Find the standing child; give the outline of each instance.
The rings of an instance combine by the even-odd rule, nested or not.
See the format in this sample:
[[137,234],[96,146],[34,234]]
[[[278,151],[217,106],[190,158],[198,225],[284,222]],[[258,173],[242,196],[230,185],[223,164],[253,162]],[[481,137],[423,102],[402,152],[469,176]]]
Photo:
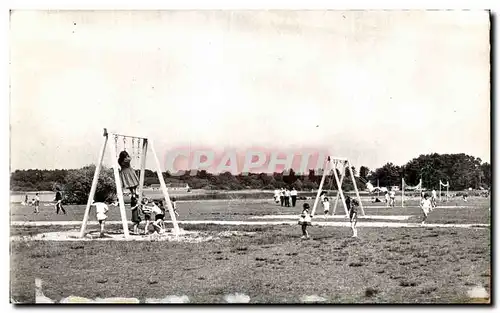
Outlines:
[[101,202],[93,202],[92,205],[96,207],[96,216],[100,226],[100,237],[104,237],[104,227],[105,221],[107,218],[108,207],[105,203]]
[[421,224],[424,225],[431,208],[432,205],[428,195],[424,193],[424,197],[421,201],[421,207],[423,214],[423,218]]
[[146,205],[148,204],[148,198],[144,198],[142,202],[141,208],[144,215],[144,218],[146,223],[144,228],[144,232],[145,236],[148,232],[148,229],[149,225],[151,222],[151,214],[152,212],[150,207]]
[[133,194],[131,198],[131,203],[130,203],[132,215],[133,229],[133,233],[135,234],[139,234],[139,227],[141,220],[140,216],[139,215],[139,204],[136,197]]
[[158,205],[157,203],[153,202],[153,205],[151,209],[153,214],[155,215],[154,220],[152,224],[154,228],[156,233],[160,234],[164,232],[163,226],[164,212]]
[[171,200],[172,208],[173,206],[174,213],[178,218],[179,214],[177,210],[176,202],[176,198],[174,196]]
[[353,237],[357,237],[357,231],[356,224],[357,226],[358,208],[359,204],[357,200],[353,199],[349,196],[347,196],[346,199],[346,205],[348,209],[350,222],[351,228],[353,232],[352,238]]
[[389,207],[389,203],[390,199],[389,194],[386,190],[384,194],[385,197],[386,207]]
[[39,213],[39,206],[40,200],[39,195],[37,192],[35,195],[34,204],[35,208],[34,213]]
[[327,215],[329,214],[330,206],[329,198],[325,196],[326,197],[323,197],[322,203],[324,211],[324,217],[326,220]]
[[309,235],[307,231],[307,226],[311,226],[311,220],[312,216],[310,215],[309,210],[310,207],[308,203],[304,203],[303,206],[303,210],[300,216],[300,218],[298,224],[301,225],[302,231],[302,235],[301,239],[308,239]]
[[436,190],[432,190],[432,194],[431,201],[432,204],[431,211],[435,208],[436,208],[437,204],[437,194]]
[[390,193],[390,205],[391,207],[395,207],[395,196],[396,194],[394,190],[391,190]]

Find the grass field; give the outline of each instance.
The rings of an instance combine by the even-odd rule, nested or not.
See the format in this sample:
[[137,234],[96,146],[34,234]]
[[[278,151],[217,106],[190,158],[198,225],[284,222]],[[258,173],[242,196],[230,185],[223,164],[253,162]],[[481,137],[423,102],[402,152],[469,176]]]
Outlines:
[[[56,301],[72,295],[93,299],[111,297],[133,297],[143,301],[148,298],[163,298],[170,295],[187,296],[191,303],[224,303],[227,295],[237,293],[248,295],[251,303],[293,303],[308,302],[307,297],[315,296],[316,302],[337,303],[469,303],[477,301],[468,294],[473,287],[482,286],[490,293],[491,241],[489,227],[463,229],[431,227],[405,228],[371,228],[368,220],[360,220],[359,238],[350,238],[351,230],[346,227],[314,226],[310,228],[311,240],[300,240],[300,226],[268,225],[247,225],[229,226],[208,224],[192,225],[181,221],[218,220],[251,221],[262,215],[299,214],[303,201],[299,201],[296,208],[283,208],[267,200],[254,200],[198,201],[179,202],[178,206],[182,228],[214,239],[198,243],[158,241],[75,241],[71,242],[11,240],[11,300],[18,302],[35,302],[34,285],[35,278],[43,279],[43,294]],[[445,203],[451,207],[439,208],[431,213],[427,223],[466,224],[490,224],[489,198]],[[53,207],[41,207],[42,213],[34,215],[31,207],[11,205],[11,221],[82,221],[84,206],[67,206],[68,215],[55,215]],[[366,215],[406,215],[411,217],[405,223],[419,223],[420,212],[415,201],[405,208],[382,208],[366,203]],[[47,232],[77,230],[78,226],[11,227],[11,235],[33,235]],[[109,221],[119,221],[118,208],[111,208]],[[108,225],[109,232],[120,231],[120,225]],[[95,230],[98,226],[88,226]]]

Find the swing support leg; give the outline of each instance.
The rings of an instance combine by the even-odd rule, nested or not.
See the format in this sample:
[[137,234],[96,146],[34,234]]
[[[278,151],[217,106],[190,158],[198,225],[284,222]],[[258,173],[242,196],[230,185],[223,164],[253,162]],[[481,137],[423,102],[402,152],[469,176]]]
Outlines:
[[356,195],[357,199],[358,200],[362,215],[364,216],[365,214],[363,204],[360,197],[356,182],[352,168],[352,167],[349,161],[347,161],[348,170],[349,170],[352,180]]
[[130,237],[128,226],[128,220],[127,222],[125,207],[123,195],[122,184],[119,173],[118,165],[118,161],[115,157],[116,145],[112,140],[110,143],[112,148],[110,151],[110,155],[112,162],[115,180],[115,182],[119,204],[121,218],[124,234],[126,239],[129,239]]
[[145,176],[145,169],[147,153],[148,144],[147,139],[143,139],[142,154],[141,159],[140,170],[140,174],[138,192],[139,196],[138,200],[138,204],[141,205],[142,204],[143,194],[143,188]]
[[344,181],[345,175],[345,167],[341,174],[340,183],[339,187],[338,185],[338,190],[337,195],[335,201],[334,207],[332,215],[335,215],[336,210],[338,203],[339,198],[340,200],[340,193],[342,189],[343,179]]
[[348,218],[349,214],[346,204],[344,195],[342,189],[340,187],[341,185],[340,180],[337,173],[336,169],[334,169],[334,174],[335,180],[337,184],[338,187],[339,185],[339,193],[342,200],[343,205],[344,207],[345,213]]
[[91,188],[86,207],[81,227],[79,238],[83,238],[85,236],[85,232],[90,212],[90,208],[96,192],[100,170],[101,169],[106,147],[108,140],[108,134],[105,128],[104,133],[104,142],[101,148],[96,166],[96,167]]
[[322,191],[324,183],[327,173],[330,169],[330,157],[328,157],[326,161],[325,161],[323,174],[320,183],[315,200],[311,214],[313,217],[314,215],[319,201],[320,195]]
[[154,157],[157,169],[157,173],[167,206],[173,225],[174,235],[178,236],[180,232],[174,211],[170,199],[167,187],[166,186],[161,170],[160,163],[158,158],[152,141],[148,142],[151,146],[152,153]]

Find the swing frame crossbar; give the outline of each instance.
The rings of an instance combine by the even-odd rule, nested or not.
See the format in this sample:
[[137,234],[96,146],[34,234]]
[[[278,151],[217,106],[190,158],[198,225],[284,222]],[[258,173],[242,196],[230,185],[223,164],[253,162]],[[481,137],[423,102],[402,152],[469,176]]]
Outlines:
[[[332,214],[335,214],[339,199],[340,198],[342,202],[346,216],[349,217],[349,212],[346,204],[345,197],[344,193],[342,189],[342,184],[344,179],[346,175],[346,171],[349,171],[349,175],[352,181],[356,195],[357,200],[358,200],[362,216],[365,216],[364,208],[360,197],[355,178],[350,161],[346,158],[342,158],[332,157],[328,156],[325,161],[323,168],[323,173],[314,203],[311,215],[314,216],[319,203],[325,180],[329,172],[333,170],[333,175],[335,179],[337,186],[337,194]],[[338,167],[336,166],[340,163],[343,169],[340,174],[340,179],[337,171]]]
[[[81,239],[85,236],[86,227],[88,222],[90,210],[97,188],[100,170],[101,170],[105,152],[108,142],[110,136],[114,137],[133,138],[142,140],[140,172],[138,191],[139,197],[138,204],[142,205],[143,192],[146,160],[148,147],[151,147],[151,151],[154,158],[158,177],[161,187],[173,225],[173,232],[177,237],[179,234],[179,228],[167,188],[161,170],[160,163],[152,142],[149,138],[117,134],[113,132],[109,132],[104,128],[103,136],[104,141],[100,151],[92,184],[87,203],[84,216],[81,227],[80,234]],[[109,144],[111,145],[110,154],[114,174],[116,189],[124,235],[126,239],[130,238],[123,194],[122,182],[120,177],[118,161],[116,157],[117,151],[117,145],[113,140],[109,140]]]

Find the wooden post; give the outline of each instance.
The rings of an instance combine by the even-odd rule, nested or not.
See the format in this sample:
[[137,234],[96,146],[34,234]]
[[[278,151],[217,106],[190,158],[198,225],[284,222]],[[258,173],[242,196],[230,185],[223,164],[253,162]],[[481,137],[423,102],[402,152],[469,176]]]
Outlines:
[[441,195],[442,191],[441,184],[441,179],[439,182],[439,201],[442,202],[442,196]]
[[404,208],[404,178],[402,178],[401,181],[401,207]]
[[168,192],[162,173],[160,163],[158,158],[152,141],[150,141],[152,152],[153,155],[155,160],[157,171],[157,173],[164,196],[172,221],[174,229],[174,233],[177,237],[180,233],[179,229],[174,210],[173,209]]
[[364,217],[365,214],[364,209],[359,193],[355,179],[354,173],[353,173],[351,164],[348,160],[347,162],[348,168],[352,179],[354,188],[358,199],[361,212]]
[[[340,187],[339,191],[342,201],[345,211],[347,217],[349,217],[349,213],[347,208],[344,195],[341,188]],[[334,175],[337,185],[340,186],[340,181],[337,173],[335,169],[334,171]]]
[[[344,169],[342,173],[341,174],[340,182],[340,186],[338,186],[338,190],[336,198],[332,215],[335,215],[336,210],[338,203],[338,201],[340,197],[340,192],[342,188],[343,181],[345,176],[345,166]],[[336,171],[336,168],[335,169]]]
[[142,206],[143,192],[145,174],[145,169],[147,156],[147,152],[148,144],[147,139],[143,139],[142,154],[141,158],[140,171],[140,175],[138,191],[139,196],[138,200],[138,204]]
[[449,200],[449,181],[447,181],[447,187],[446,202],[450,201]]
[[130,238],[128,226],[128,220],[127,222],[125,207],[123,195],[122,184],[121,179],[119,173],[118,165],[118,161],[115,157],[115,153],[112,152],[117,150],[114,141],[111,141],[111,145],[112,149],[110,151],[111,162],[112,162],[115,179],[115,181],[120,210],[121,217],[124,234],[126,239]]
[[330,164],[330,157],[327,157],[327,161],[326,159],[323,169],[324,167],[324,171],[320,183],[317,194],[312,210],[311,215],[314,216],[319,200],[320,196],[323,186],[328,170],[329,172]]
[[96,166],[96,167],[91,188],[87,203],[81,228],[80,233],[80,238],[83,238],[85,235],[86,226],[88,221],[91,204],[94,199],[95,194],[97,187],[100,171],[108,139],[108,134],[106,129],[104,129],[104,142],[101,148]]

